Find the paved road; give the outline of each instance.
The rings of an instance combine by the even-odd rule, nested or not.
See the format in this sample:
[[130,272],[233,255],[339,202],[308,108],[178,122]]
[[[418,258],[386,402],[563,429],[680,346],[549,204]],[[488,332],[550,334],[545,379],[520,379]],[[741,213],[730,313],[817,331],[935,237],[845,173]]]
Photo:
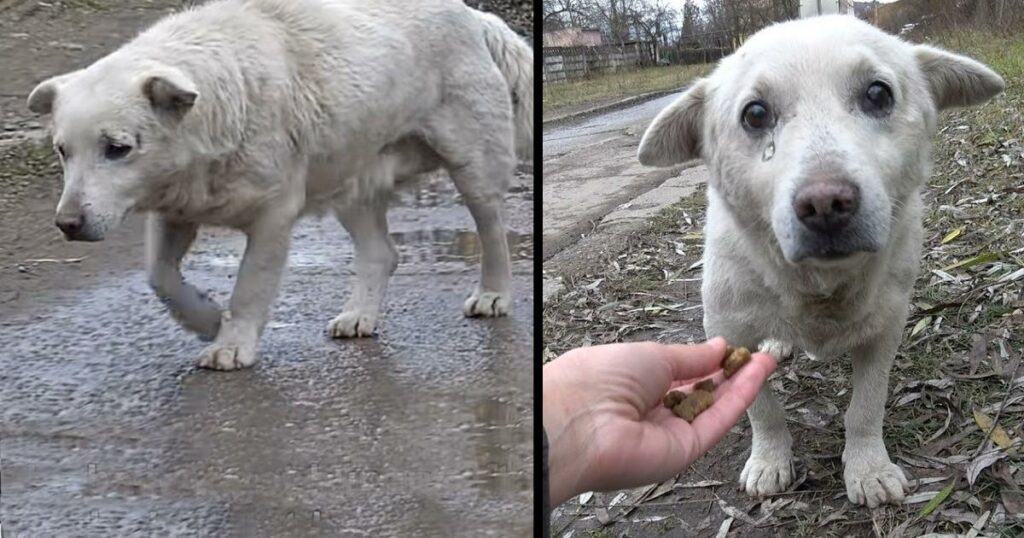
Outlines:
[[543,149],[545,155],[552,156],[561,154],[617,136],[625,129],[631,129],[639,135],[651,120],[663,109],[679,97],[680,93],[673,93],[625,108],[586,118],[580,121],[557,124],[544,132]]
[[576,242],[581,234],[590,233],[601,219],[619,206],[653,189],[680,172],[681,167],[662,169],[644,167],[636,160],[636,150],[644,130],[658,112],[680,95],[671,94],[656,99],[573,123],[557,125],[544,131],[543,240],[545,260]]

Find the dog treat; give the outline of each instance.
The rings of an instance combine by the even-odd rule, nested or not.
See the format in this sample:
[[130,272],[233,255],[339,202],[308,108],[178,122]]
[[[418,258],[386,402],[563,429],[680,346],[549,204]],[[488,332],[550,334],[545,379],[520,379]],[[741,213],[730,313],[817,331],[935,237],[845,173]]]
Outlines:
[[685,399],[686,395],[679,391],[669,391],[663,398],[663,403],[666,408],[672,409],[678,404]]
[[723,360],[722,365],[725,377],[730,377],[751,359],[751,355],[748,349],[743,347],[737,348],[731,346],[727,346],[727,354],[725,359]]
[[686,396],[684,400],[675,405],[672,410],[675,415],[682,418],[688,422],[692,422],[699,414],[708,408],[713,404],[713,398],[712,393],[704,390],[695,390],[694,392]]
[[700,390],[705,391],[711,393],[714,391],[715,385],[713,379],[706,379],[698,383],[694,386],[695,390]]

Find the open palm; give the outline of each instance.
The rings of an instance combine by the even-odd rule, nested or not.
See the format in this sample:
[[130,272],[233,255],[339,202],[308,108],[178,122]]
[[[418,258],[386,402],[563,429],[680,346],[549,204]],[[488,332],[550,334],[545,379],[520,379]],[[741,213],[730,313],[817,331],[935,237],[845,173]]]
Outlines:
[[[725,353],[726,342],[719,338],[700,345],[664,345],[652,343],[616,344],[573,350],[546,365],[543,374],[543,404],[544,426],[550,441],[551,500],[557,504],[579,491],[616,489],[660,481],[682,471],[719,441],[752,402],[761,386],[775,367],[775,360],[768,354],[755,353],[751,361],[730,379],[723,381],[720,365]],[[661,399],[668,390],[689,385],[707,377],[716,379],[715,403],[689,424],[661,405]]]

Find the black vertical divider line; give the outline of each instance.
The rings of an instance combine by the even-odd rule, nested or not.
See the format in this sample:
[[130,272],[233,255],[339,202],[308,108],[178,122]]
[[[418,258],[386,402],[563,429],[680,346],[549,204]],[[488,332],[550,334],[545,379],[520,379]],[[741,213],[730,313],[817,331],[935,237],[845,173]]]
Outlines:
[[[534,382],[534,472],[535,536],[547,537],[549,532],[548,496],[546,474],[546,455],[543,449],[542,388],[543,340],[542,314],[543,308],[543,259],[538,253],[543,252],[543,246],[534,249],[534,331],[533,354]],[[543,140],[542,129],[536,128],[542,125],[543,80],[542,27],[542,0],[534,0],[533,37],[534,61],[534,132],[533,171],[534,183],[533,196],[534,204],[533,221],[534,244],[538,245],[542,241],[543,205],[543,160],[542,152]]]

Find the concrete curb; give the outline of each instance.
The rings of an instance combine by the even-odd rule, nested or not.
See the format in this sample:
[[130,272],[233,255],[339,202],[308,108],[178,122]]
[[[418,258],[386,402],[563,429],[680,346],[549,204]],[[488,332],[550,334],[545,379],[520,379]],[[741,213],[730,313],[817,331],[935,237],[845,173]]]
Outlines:
[[685,90],[687,86],[676,88],[663,90],[637,95],[614,102],[594,107],[580,111],[557,116],[543,121],[541,126],[546,127],[575,120],[582,119],[586,117],[603,113],[626,107],[674,93],[677,93]]

